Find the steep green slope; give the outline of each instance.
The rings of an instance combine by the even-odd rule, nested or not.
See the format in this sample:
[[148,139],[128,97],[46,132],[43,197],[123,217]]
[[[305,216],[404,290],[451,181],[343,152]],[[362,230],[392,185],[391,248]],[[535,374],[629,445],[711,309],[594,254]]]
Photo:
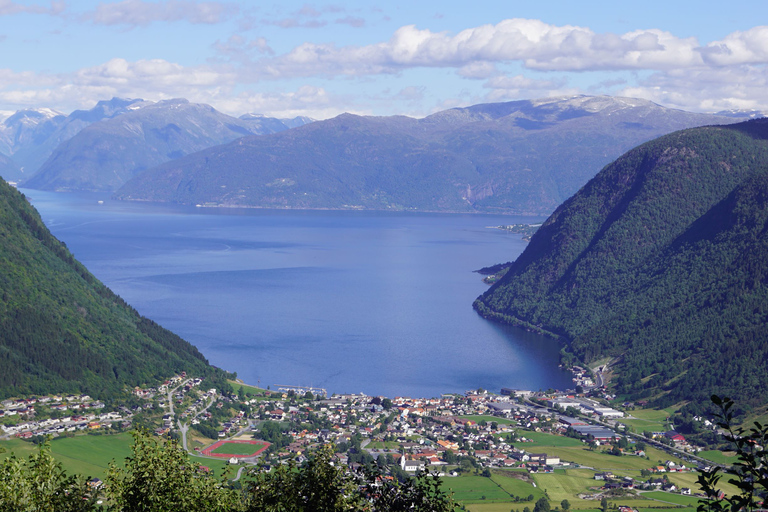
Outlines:
[[154,382],[182,370],[205,374],[213,370],[197,349],[179,337],[140,315],[89,273],[47,229],[34,209],[18,191],[0,181],[0,368],[0,398],[28,393],[85,392],[96,397],[106,397],[122,390],[124,386]]
[[705,127],[678,132],[637,147],[604,169],[578,193],[560,207],[536,233],[527,248],[502,279],[474,303],[483,316],[562,336],[574,356],[586,362],[607,355],[620,358],[618,391],[655,398],[659,404],[688,399],[704,399],[714,392],[742,397],[746,402],[764,402],[768,388],[768,314],[768,223],[768,122],[762,119],[728,127]]

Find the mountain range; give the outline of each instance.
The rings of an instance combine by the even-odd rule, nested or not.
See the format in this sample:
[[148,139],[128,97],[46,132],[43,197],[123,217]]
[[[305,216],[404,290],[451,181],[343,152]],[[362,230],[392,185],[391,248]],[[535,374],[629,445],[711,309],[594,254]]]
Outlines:
[[114,195],[120,199],[215,205],[289,208],[376,209],[547,214],[589,180],[597,170],[637,144],[678,129],[695,126],[737,122],[734,118],[692,113],[666,108],[647,101],[627,98],[580,96],[479,105],[442,111],[420,120],[403,116],[376,117],[347,114],[267,136],[244,138],[177,159],[139,174]]
[[77,110],[66,116],[51,109],[22,110],[4,120],[0,127],[0,152],[14,161],[15,168],[5,168],[4,179],[15,181],[27,181],[39,171],[46,171],[31,185],[43,189],[68,189],[105,190],[105,180],[120,184],[122,178],[142,169],[182,155],[246,135],[273,133],[312,121],[304,117],[282,120],[254,114],[247,114],[239,119],[220,113],[208,105],[192,104],[184,100],[168,100],[155,103],[138,99],[114,98],[108,101],[100,101],[91,110]]
[[662,407],[690,400],[705,405],[711,393],[737,397],[744,404],[764,404],[768,391],[768,271],[768,118],[728,126],[695,128],[667,135],[631,150],[599,173],[586,185],[557,209],[533,236],[525,251],[509,265],[506,274],[474,303],[482,316],[562,338],[567,348],[567,358],[587,363],[612,359],[617,393],[636,398],[645,398]]

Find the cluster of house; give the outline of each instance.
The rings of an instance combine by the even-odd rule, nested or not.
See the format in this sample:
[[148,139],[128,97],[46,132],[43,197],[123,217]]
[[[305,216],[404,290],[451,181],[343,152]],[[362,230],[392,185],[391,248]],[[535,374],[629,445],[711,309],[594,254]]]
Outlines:
[[[204,410],[217,398],[217,391],[215,388],[211,388],[196,399],[180,416],[183,418],[192,417],[192,424],[198,424],[200,421],[199,417],[210,418],[212,414]],[[198,381],[195,385],[199,385]]]
[[[525,437],[516,437],[514,428],[504,422],[485,421],[482,425],[464,416],[491,415],[513,419],[534,429],[546,423],[549,431],[553,418],[543,418],[540,410],[511,402],[511,397],[469,392],[462,397],[448,396],[433,399],[397,397],[385,404],[379,399],[361,395],[334,395],[330,398],[295,407],[282,401],[263,401],[258,404],[264,416],[277,420],[293,420],[300,424],[310,413],[330,423],[330,428],[287,432],[294,441],[277,454],[277,458],[300,456],[316,443],[328,441],[349,442],[356,436],[370,443],[396,441],[398,449],[381,449],[379,453],[389,453],[399,457],[401,467],[406,471],[415,471],[428,466],[439,467],[448,464],[446,458],[449,451],[452,457],[472,456],[480,465],[502,467],[519,466],[534,471],[550,471],[561,462],[559,458],[543,453],[530,453],[518,447],[528,441]],[[348,463],[346,455],[339,455],[340,463]],[[510,405],[505,409],[498,404]]]
[[[126,419],[119,412],[107,412],[95,413],[105,408],[105,404],[86,395],[48,395],[31,398],[5,400],[1,403],[0,418],[18,417],[18,421],[1,426],[3,437],[15,436],[22,438],[29,438],[39,435],[57,434],[89,429],[108,428],[115,422],[129,422],[126,426],[130,426],[130,414]],[[53,410],[56,417],[51,417],[39,420],[33,420],[39,416],[48,416]],[[62,416],[63,411],[75,413],[70,415]]]
[[223,438],[231,434],[231,433],[239,431],[242,426],[247,422],[244,411],[239,411],[236,415],[223,423],[218,433],[218,437]]
[[25,439],[40,435],[53,435],[62,433],[105,428],[110,428],[113,423],[120,422],[124,428],[130,427],[130,418],[124,418],[119,412],[109,412],[98,415],[92,414],[67,416],[59,418],[50,418],[39,421],[33,421],[4,426],[2,428],[6,436],[14,436]]
[[572,380],[573,380],[575,386],[580,386],[585,389],[593,388],[595,385],[595,383],[591,376],[591,372],[582,368],[578,366],[573,366],[571,369],[573,376]]
[[142,388],[136,387],[132,390],[132,394],[140,398],[151,399],[160,394],[167,394],[169,389],[179,387],[183,382],[182,391],[177,391],[177,395],[181,393],[189,391],[193,387],[199,385],[203,379],[199,378],[187,378],[186,372],[182,372],[179,374],[175,375],[156,387]]

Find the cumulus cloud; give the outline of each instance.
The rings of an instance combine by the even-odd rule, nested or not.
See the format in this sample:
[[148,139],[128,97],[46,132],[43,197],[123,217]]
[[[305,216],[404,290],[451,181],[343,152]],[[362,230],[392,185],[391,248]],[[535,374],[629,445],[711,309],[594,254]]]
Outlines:
[[159,2],[150,2],[143,0],[125,0],[115,3],[99,3],[94,10],[83,15],[83,18],[97,24],[106,25],[127,25],[131,27],[146,26],[157,21],[168,22],[184,21],[194,24],[215,24],[227,20],[238,12],[238,6],[232,3],[216,2],[199,2],[188,0],[167,0]]
[[277,76],[395,73],[405,68],[418,67],[451,67],[471,69],[479,63],[521,62],[529,69],[563,71],[637,69],[670,69],[702,63],[702,55],[694,38],[680,39],[669,33],[658,30],[635,31],[620,35],[610,34],[597,34],[587,28],[572,26],[554,26],[537,20],[509,19],[494,25],[486,25],[465,30],[455,35],[419,29],[412,25],[399,28],[388,41],[371,45],[338,47],[333,44],[304,43],[266,63],[270,71]]
[[[0,101],[15,106],[46,105],[64,110],[86,106],[96,98],[127,96],[154,100],[178,97],[211,104],[229,113],[260,112],[287,117],[302,114],[321,119],[345,111],[367,111],[378,103],[384,112],[423,111],[432,94],[406,76],[407,81],[381,94],[360,91],[343,96],[333,94],[330,86],[317,87],[318,79],[342,77],[368,77],[379,74],[406,75],[410,68],[441,68],[453,70],[467,84],[465,90],[443,92],[444,98],[433,98],[436,108],[491,101],[564,95],[595,91],[642,97],[666,105],[697,111],[710,111],[731,108],[768,108],[768,26],[732,33],[722,39],[702,45],[693,38],[682,38],[657,29],[638,30],[620,34],[597,33],[586,27],[551,25],[538,20],[514,19],[467,29],[457,33],[434,32],[407,25],[398,29],[388,39],[365,45],[338,46],[332,43],[305,42],[277,56],[265,38],[236,35],[211,45],[217,56],[204,66],[184,66],[158,58],[130,62],[120,58],[65,74],[22,73],[0,69]],[[100,23],[139,26],[161,20],[206,23],[232,15],[224,11],[198,10],[207,5],[223,8],[230,4],[173,0],[152,3],[142,0],[119,1],[110,15],[104,10]],[[306,5],[281,20],[294,20],[299,24],[353,21],[342,8]],[[280,90],[281,80],[305,78],[315,85],[292,86],[288,92]],[[0,14],[19,8],[19,2],[0,0]],[[103,4],[90,13],[93,22]],[[271,84],[281,92],[265,92]],[[585,90],[571,86],[577,81]],[[244,92],[258,85],[259,91]],[[598,83],[589,85],[591,75]]]
[[238,84],[237,75],[227,67],[193,66],[187,67],[160,59],[133,61],[116,58],[102,64],[82,69],[73,73],[51,74],[27,72],[19,73],[6,69],[0,69],[0,103],[17,109],[44,106],[67,112],[79,108],[90,108],[99,99],[118,97],[140,98],[152,101],[181,97],[193,102],[210,104],[222,112],[237,116],[247,112],[255,112],[280,117],[291,117],[305,115],[318,119],[328,118],[346,111],[364,112],[357,108],[354,98],[328,93],[324,88],[310,85],[299,86],[293,90],[276,92],[234,91]]
[[627,86],[617,93],[623,96],[644,98],[664,105],[689,110],[709,112],[731,109],[768,109],[768,71],[764,65],[740,65],[739,66],[705,67],[698,67],[690,69],[681,69],[663,73],[655,73],[648,77],[639,81],[637,85]]
[[114,96],[143,98],[153,100],[181,97],[199,101],[231,93],[231,86],[225,84],[235,84],[235,75],[223,68],[218,70],[205,66],[186,67],[160,59],[144,60],[132,62],[117,58],[99,65],[81,69],[71,73],[52,74],[27,72],[15,73],[9,70],[0,70],[0,102],[20,108],[44,105],[64,110],[69,110],[93,103],[94,99],[110,98]]
[[738,31],[728,35],[723,40],[710,43],[699,50],[705,62],[712,65],[719,66],[742,64],[764,64],[768,62],[768,26],[758,26],[746,31]]

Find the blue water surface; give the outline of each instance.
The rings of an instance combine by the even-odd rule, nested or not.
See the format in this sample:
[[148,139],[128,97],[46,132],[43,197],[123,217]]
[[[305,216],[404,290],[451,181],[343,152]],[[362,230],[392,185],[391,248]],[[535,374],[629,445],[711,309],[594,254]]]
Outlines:
[[346,211],[299,211],[204,208],[113,201],[95,194],[68,194],[23,190],[40,212],[46,224],[94,274],[140,312],[195,344],[212,364],[235,372],[246,382],[265,386],[288,385],[319,386],[331,392],[363,392],[370,395],[401,396],[432,396],[478,388],[563,389],[571,386],[570,375],[558,368],[559,345],[553,340],[482,319],[471,309],[472,301],[487,288],[474,269],[514,259],[526,247],[520,236],[489,228],[495,225],[537,221],[542,219],[504,216]]

